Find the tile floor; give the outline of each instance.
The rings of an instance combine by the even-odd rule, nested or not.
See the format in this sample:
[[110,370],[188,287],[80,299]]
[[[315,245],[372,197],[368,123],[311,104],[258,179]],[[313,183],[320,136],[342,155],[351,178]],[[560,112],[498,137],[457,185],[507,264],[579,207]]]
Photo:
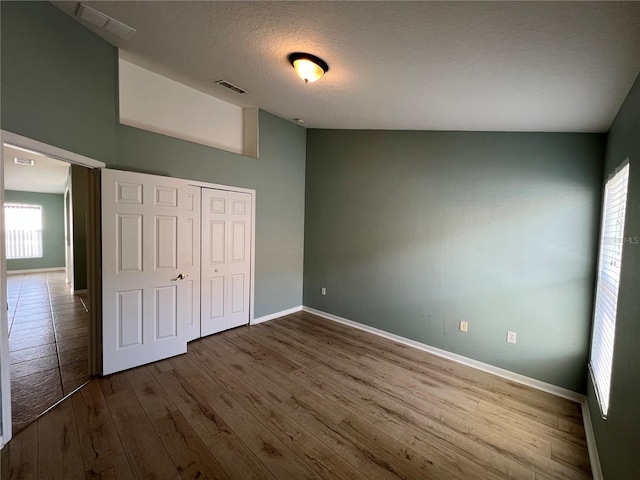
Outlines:
[[9,347],[11,363],[12,408],[14,433],[19,431],[44,412],[48,408],[88,380],[88,312],[85,298],[73,295],[65,279],[64,270],[44,273],[8,275],[7,282],[8,299]]

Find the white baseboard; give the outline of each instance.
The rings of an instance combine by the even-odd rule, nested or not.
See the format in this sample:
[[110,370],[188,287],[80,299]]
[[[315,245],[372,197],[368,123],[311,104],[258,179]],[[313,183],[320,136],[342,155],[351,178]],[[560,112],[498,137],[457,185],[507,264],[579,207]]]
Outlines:
[[585,395],[551,384],[519,374],[457,354],[440,349],[363,324],[309,307],[303,306],[302,310],[342,324],[368,332],[430,353],[453,361],[512,381],[539,390],[570,400],[580,403],[582,410],[583,420],[591,466],[594,480],[603,480],[592,423]]
[[251,325],[255,325],[261,323],[291,314],[296,313],[302,310],[303,308],[302,306],[299,306],[271,314],[259,317],[254,319]]
[[65,271],[65,267],[54,267],[52,268],[41,268],[33,269],[15,270],[7,271],[7,275],[18,274],[41,273],[57,271]]
[[82,295],[87,294],[87,289],[80,289],[78,290],[73,290],[73,294],[76,295]]
[[564,398],[580,403],[585,398],[582,394],[551,384],[516,373],[457,354],[378,329],[331,314],[308,307],[302,306],[304,311],[383,337],[427,352],[494,375]]
[[597,449],[596,440],[587,400],[586,396],[581,403],[584,426],[592,473],[593,480],[603,480],[603,476],[601,466]]

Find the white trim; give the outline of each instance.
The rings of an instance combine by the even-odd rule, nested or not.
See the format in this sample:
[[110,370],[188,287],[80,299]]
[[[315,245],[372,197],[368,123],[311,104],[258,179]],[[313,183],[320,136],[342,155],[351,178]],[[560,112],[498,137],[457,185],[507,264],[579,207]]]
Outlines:
[[298,312],[304,308],[301,306],[297,306],[292,308],[270,314],[256,318],[249,325],[255,325],[278,318]]
[[[5,130],[0,130],[0,147],[5,144],[42,154],[49,157],[70,163],[92,168],[104,168],[106,164],[88,157],[78,154]],[[10,378],[10,359],[8,349],[8,324],[6,308],[2,307],[0,311],[0,383],[2,387],[2,440],[8,443],[12,437],[11,397]],[[2,234],[0,236],[0,305],[6,305],[6,279],[7,275],[4,242],[4,211],[0,208],[0,226]],[[0,203],[4,204],[4,148],[0,148]]]
[[581,405],[583,420],[593,478],[593,480],[603,480],[602,472],[597,449],[595,436],[587,402],[586,396],[582,394],[497,367],[409,339],[335,315],[308,307],[303,305],[302,310],[342,324],[368,332],[424,351],[485,372],[498,376],[502,378],[576,402]]
[[34,269],[12,270],[7,270],[7,275],[27,274],[34,273],[41,273],[57,271],[65,271],[65,267],[54,267],[50,268],[38,268]]
[[[7,286],[6,263],[4,210],[5,209],[0,207],[0,318],[0,379],[2,410],[2,427],[0,430],[2,437],[2,445],[10,440],[12,435],[11,396],[10,367],[10,360],[8,344],[9,329],[7,307]],[[4,206],[4,150],[0,142],[0,204]],[[4,137],[3,131],[0,131],[0,137]]]
[[190,186],[200,187],[204,188],[243,193],[247,193],[255,195],[256,191],[257,190],[240,187],[238,187],[227,185],[217,184],[211,183],[190,179],[182,179],[187,181]]
[[77,290],[71,290],[73,291],[73,295],[86,295],[87,293],[87,289],[79,289]]
[[7,131],[1,129],[2,144],[8,144],[43,154],[49,157],[70,163],[76,164],[92,168],[104,168],[106,164],[88,157],[78,154],[35,140]]
[[256,206],[257,202],[256,195],[257,195],[255,190],[249,190],[252,199],[251,216],[251,238],[250,253],[251,257],[250,270],[251,280],[250,278],[249,319],[249,324],[255,323],[255,269],[256,259],[255,255],[256,221]]
[[583,420],[587,445],[592,473],[593,480],[604,480],[603,476],[597,448],[596,440],[587,400],[585,397],[581,403]]

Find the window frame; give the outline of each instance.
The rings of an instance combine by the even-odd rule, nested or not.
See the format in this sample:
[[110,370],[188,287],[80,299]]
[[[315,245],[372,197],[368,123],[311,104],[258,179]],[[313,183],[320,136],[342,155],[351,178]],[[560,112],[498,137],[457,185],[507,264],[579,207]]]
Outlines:
[[[43,205],[12,202],[5,202],[3,206],[4,211],[5,231],[5,254],[7,260],[19,260],[40,259],[44,258],[44,209]],[[32,232],[37,235],[36,241],[37,255],[23,256],[9,256],[9,249],[12,242],[9,241],[9,231],[15,231]],[[7,224],[9,216],[7,213],[7,208],[13,208],[25,208],[37,210],[39,211],[39,219],[40,221],[38,229],[9,229]]]
[[[630,172],[630,162],[628,158],[615,169],[604,184],[604,192],[601,213],[601,223],[599,235],[599,250],[596,275],[593,310],[593,320],[588,367],[602,418],[606,421],[609,413],[615,343],[615,333],[618,313],[617,309],[625,239],[626,214],[628,195],[628,187]],[[613,310],[605,308],[612,305],[600,300],[606,296],[604,289],[613,285],[614,291],[609,290],[609,298],[613,292],[616,298],[612,298]],[[626,175],[626,180],[623,187],[625,193],[617,192],[610,193],[610,189],[621,188],[617,181],[620,175]],[[611,268],[605,269],[605,257],[619,263],[619,265],[609,263],[617,268],[617,272],[613,272],[616,279],[611,277]],[[619,227],[619,232],[613,237],[604,235],[609,232],[608,227],[614,220]],[[613,214],[608,214],[611,199],[619,203],[617,212]],[[607,332],[611,334],[610,349],[606,348],[608,341],[603,337]],[[605,244],[614,246],[614,253],[611,255],[611,247],[605,256]],[[620,241],[615,244],[604,242],[608,238],[613,238]],[[608,281],[603,281],[603,277],[609,277]],[[603,360],[602,355],[608,355]],[[600,331],[604,335],[597,335]]]

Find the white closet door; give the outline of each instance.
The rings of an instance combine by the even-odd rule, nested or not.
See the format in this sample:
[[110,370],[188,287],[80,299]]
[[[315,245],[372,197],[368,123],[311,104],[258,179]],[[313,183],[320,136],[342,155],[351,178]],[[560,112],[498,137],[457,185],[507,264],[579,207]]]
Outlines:
[[249,324],[250,277],[251,273],[251,195],[237,192],[228,192],[229,207],[228,234],[228,248],[229,254],[227,264],[227,271],[229,287],[227,298],[228,305],[226,317],[229,327]]
[[108,374],[187,352],[188,318],[197,315],[193,308],[195,292],[199,290],[199,269],[193,239],[194,229],[189,228],[189,221],[197,218],[188,206],[197,204],[197,192],[183,180],[122,171],[103,169],[102,174],[102,239],[103,313],[103,373]]
[[242,193],[202,188],[202,252],[201,275],[202,288],[201,333],[204,336],[249,323],[251,257],[250,253],[251,231],[251,195]]
[[187,195],[187,212],[185,218],[185,227],[186,231],[185,248],[180,251],[184,257],[180,263],[184,266],[183,270],[188,271],[190,275],[182,281],[183,287],[187,290],[188,300],[188,310],[185,316],[187,324],[187,342],[201,337],[201,320],[200,311],[201,305],[200,270],[201,230],[201,187],[188,186]]

